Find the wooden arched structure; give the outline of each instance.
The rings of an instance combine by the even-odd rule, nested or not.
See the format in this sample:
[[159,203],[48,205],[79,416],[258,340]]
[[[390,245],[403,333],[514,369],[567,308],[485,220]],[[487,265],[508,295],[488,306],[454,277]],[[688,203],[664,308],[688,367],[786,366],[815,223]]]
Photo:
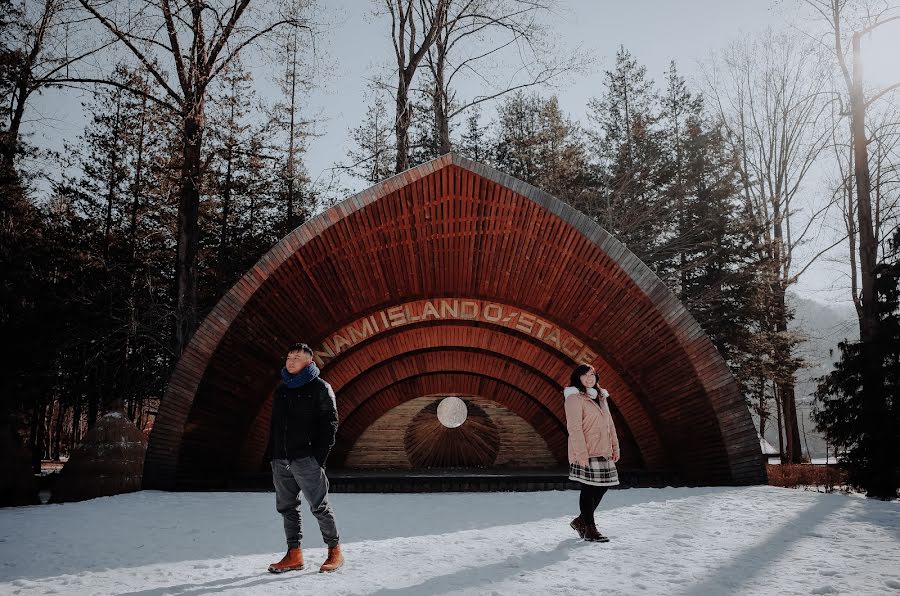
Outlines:
[[566,440],[562,388],[577,361],[593,362],[610,394],[616,418],[634,451],[628,459],[648,469],[670,471],[685,483],[746,484],[766,482],[757,436],[735,380],[714,346],[678,300],[644,264],[591,219],[537,188],[451,153],[391,178],[348,199],[294,230],[267,253],[222,299],[202,323],[174,370],[154,425],[146,461],[145,487],[222,486],[240,472],[258,468],[265,456],[270,400],[287,345],[303,340],[317,348],[323,375],[336,389],[341,423],[330,466],[340,466],[358,437],[381,416],[408,400],[435,394],[479,395],[502,405],[532,425],[563,464]]

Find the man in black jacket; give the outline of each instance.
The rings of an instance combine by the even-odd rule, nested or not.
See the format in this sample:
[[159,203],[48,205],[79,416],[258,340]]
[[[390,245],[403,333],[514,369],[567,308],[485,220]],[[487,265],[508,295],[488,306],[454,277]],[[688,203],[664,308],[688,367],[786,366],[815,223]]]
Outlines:
[[339,544],[339,536],[333,512],[328,501],[328,480],[324,469],[328,454],[333,445],[338,424],[335,395],[330,385],[319,377],[319,370],[313,359],[313,351],[307,344],[297,343],[290,347],[282,373],[282,381],[273,398],[270,431],[271,464],[276,495],[276,509],[283,517],[288,550],[282,560],[269,566],[269,571],[275,573],[303,569],[304,563],[300,544],[302,537],[300,509],[300,492],[306,497],[311,511],[318,521],[324,542],[328,547],[328,557],[320,568],[320,572],[334,572],[344,561]]

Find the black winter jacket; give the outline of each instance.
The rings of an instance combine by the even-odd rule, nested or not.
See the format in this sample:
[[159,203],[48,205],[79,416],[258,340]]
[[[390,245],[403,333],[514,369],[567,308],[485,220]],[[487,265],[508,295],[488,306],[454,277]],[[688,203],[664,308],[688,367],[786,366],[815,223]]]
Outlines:
[[283,383],[279,386],[274,395],[270,427],[270,446],[272,459],[296,459],[309,456],[314,456],[320,466],[324,467],[329,452],[334,443],[338,424],[335,395],[330,385],[319,377],[298,388],[289,388]]

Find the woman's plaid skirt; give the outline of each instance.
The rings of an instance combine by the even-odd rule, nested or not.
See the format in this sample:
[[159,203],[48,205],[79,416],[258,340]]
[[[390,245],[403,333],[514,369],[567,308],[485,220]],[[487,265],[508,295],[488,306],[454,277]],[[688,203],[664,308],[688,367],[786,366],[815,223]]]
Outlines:
[[610,459],[603,457],[590,457],[587,468],[577,463],[570,463],[570,470],[569,479],[586,484],[596,486],[615,486],[619,484],[618,473],[614,462]]

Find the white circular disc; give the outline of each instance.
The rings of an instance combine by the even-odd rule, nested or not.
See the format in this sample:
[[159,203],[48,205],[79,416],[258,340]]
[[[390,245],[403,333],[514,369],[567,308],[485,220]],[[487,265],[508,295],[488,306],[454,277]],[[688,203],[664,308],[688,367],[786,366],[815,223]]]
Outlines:
[[467,408],[464,401],[457,397],[447,397],[442,400],[438,406],[437,411],[437,416],[440,422],[447,428],[456,428],[462,425],[465,421],[467,417]]

